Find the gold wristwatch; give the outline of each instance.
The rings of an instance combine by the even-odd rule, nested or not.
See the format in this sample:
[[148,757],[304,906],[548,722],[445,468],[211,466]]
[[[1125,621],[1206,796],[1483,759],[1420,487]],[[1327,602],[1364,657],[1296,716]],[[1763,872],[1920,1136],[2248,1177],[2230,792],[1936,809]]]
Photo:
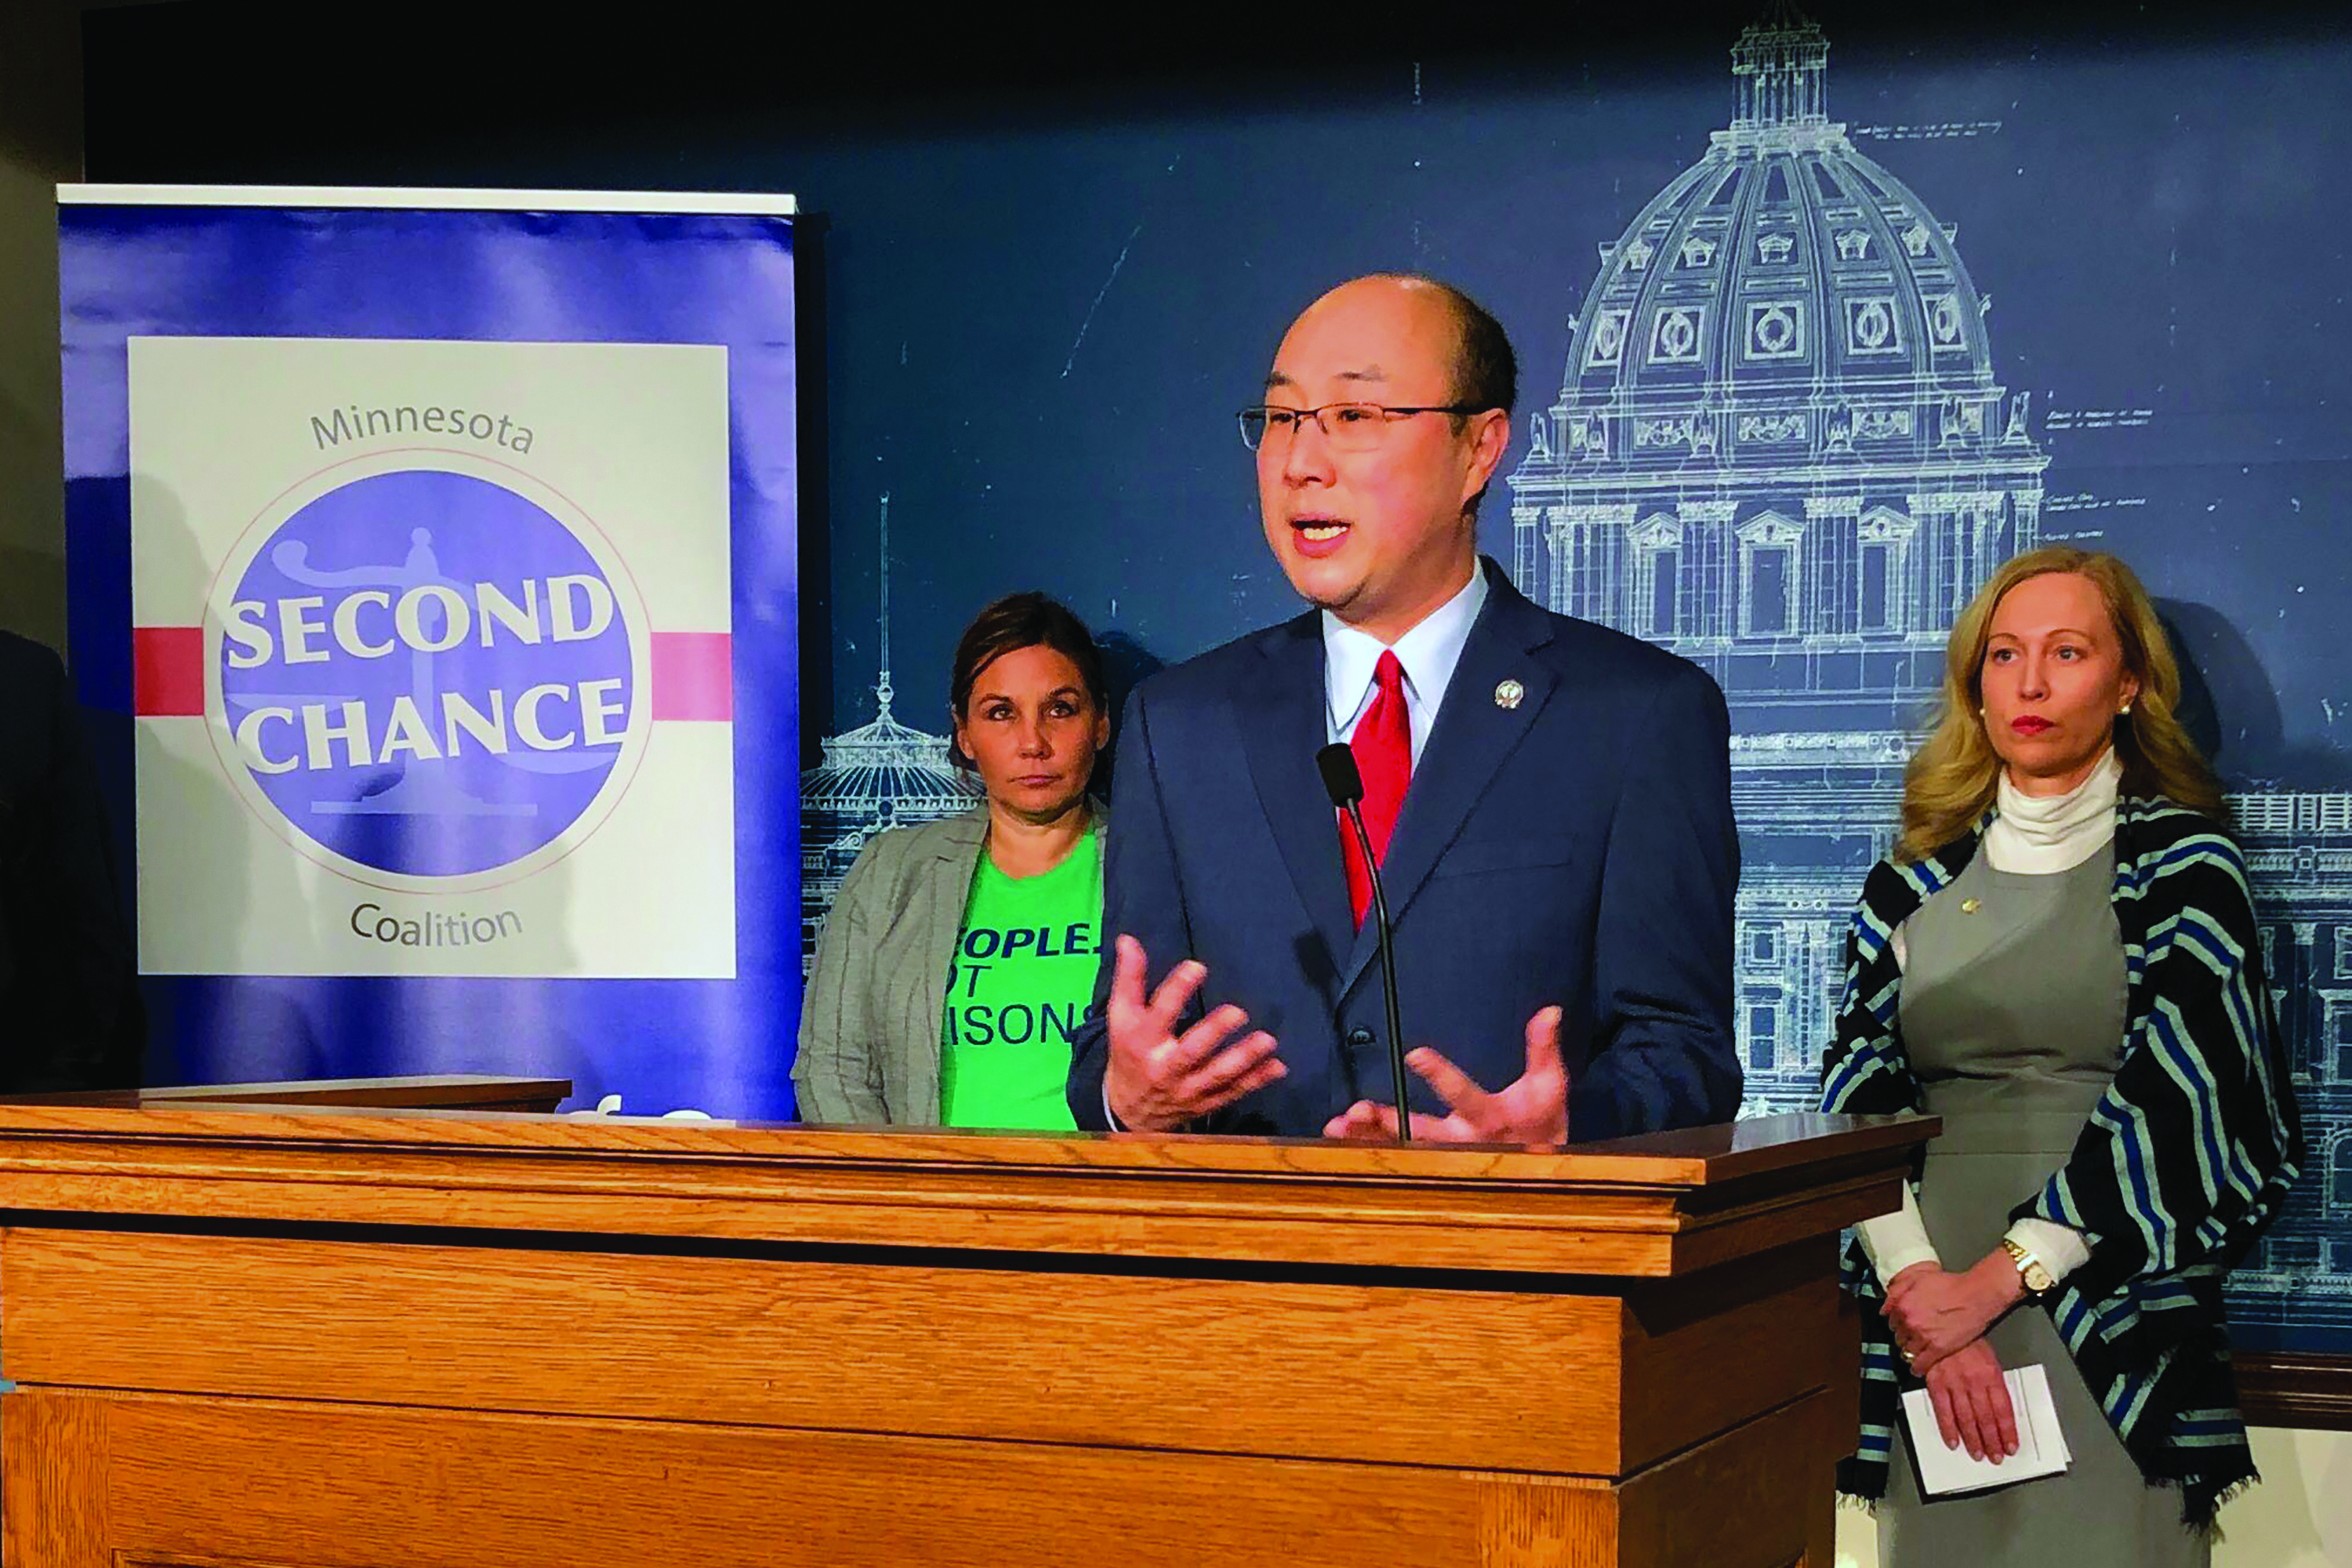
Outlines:
[[2001,1244],[2017,1268],[2026,1295],[2032,1298],[2040,1298],[2053,1289],[2057,1281],[2050,1270],[2034,1254],[2013,1238],[2004,1237]]

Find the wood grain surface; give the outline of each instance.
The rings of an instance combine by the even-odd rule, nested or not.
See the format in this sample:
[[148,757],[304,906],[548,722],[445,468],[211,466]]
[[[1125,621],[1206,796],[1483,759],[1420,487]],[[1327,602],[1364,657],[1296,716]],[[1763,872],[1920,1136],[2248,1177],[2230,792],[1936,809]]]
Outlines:
[[[1446,1468],[1314,1463],[1126,1448],[1086,1448],[476,1413],[446,1414],[307,1404],[34,1391],[12,1396],[78,1444],[50,1448],[55,1489],[81,1517],[105,1521],[107,1546],[74,1534],[11,1542],[10,1568],[115,1568],[115,1563],[324,1568],[781,1568],[862,1563],[977,1568],[1028,1563],[1129,1568],[1281,1563],[1299,1568],[1483,1564],[1501,1568],[1790,1568],[1808,1549],[1808,1464],[1829,1424],[1820,1397],[1769,1415],[1619,1486]],[[10,1430],[0,1435],[12,1489],[34,1458]]]
[[916,1247],[1664,1277],[1783,1246],[1893,1209],[1913,1149],[1938,1128],[1933,1119],[1779,1118],[1694,1133],[1563,1152],[1326,1144],[1318,1142],[833,1131],[677,1122],[277,1106],[61,1107],[0,1104],[0,1209],[295,1222],[333,1222]]
[[489,1568],[491,1564],[980,1563],[1443,1563],[1828,1568],[1831,1468],[1853,1429],[1854,1325],[1833,1285],[1837,1229],[1888,1209],[1932,1120],[1796,1117],[1550,1152],[1226,1140],[894,1132],[415,1109],[386,1098],[538,1093],[514,1079],[237,1088],[233,1103],[176,1094],[0,1105],[0,1369],[22,1385],[0,1398],[0,1528],[9,1568]]
[[104,1405],[84,1397],[45,1398],[13,1390],[0,1398],[0,1562],[8,1565],[55,1564],[85,1568],[110,1568],[113,1531],[103,1479],[111,1472],[111,1431]]
[[2231,1357],[2242,1414],[2250,1426],[2352,1432],[2352,1354],[2241,1351]]
[[1823,1259],[1731,1272],[1630,1302],[1613,1295],[901,1266],[67,1231],[10,1230],[0,1243],[5,1374],[21,1384],[753,1425],[1620,1475],[1835,1380],[1835,1304]]

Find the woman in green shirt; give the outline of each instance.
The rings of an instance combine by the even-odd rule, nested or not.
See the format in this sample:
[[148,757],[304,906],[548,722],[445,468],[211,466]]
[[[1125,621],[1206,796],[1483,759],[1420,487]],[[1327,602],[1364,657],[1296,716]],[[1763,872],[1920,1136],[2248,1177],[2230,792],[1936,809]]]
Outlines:
[[1065,607],[1037,593],[1004,597],[982,611],[960,638],[951,678],[952,760],[976,773],[986,800],[965,816],[886,831],[866,846],[845,880],[821,935],[804,1004],[793,1077],[803,1118],[820,1122],[1047,1130],[1073,1128],[1065,1095],[1072,1037],[1093,995],[1101,947],[1103,808],[1087,795],[1097,755],[1110,732],[1099,654],[1087,628]]

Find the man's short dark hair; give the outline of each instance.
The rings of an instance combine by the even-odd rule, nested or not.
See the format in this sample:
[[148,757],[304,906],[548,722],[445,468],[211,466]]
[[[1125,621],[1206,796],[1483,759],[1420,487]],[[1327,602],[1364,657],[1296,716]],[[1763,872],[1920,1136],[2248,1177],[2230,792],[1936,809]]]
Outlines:
[[[953,658],[950,686],[950,708],[956,721],[963,721],[973,688],[984,669],[1002,655],[1040,645],[1065,655],[1076,668],[1097,713],[1107,711],[1107,692],[1100,650],[1085,625],[1068,608],[1040,592],[1022,592],[1001,598],[982,610],[961,637]],[[950,759],[961,767],[974,765],[950,739]]]
[[1515,411],[1518,375],[1516,353],[1500,321],[1463,290],[1439,279],[1418,273],[1402,272],[1380,275],[1420,284],[1440,295],[1454,314],[1458,336],[1452,402],[1479,410],[1500,408],[1507,414]]
[[1457,358],[1455,402],[1481,408],[1499,408],[1509,414],[1516,408],[1518,372],[1516,354],[1503,327],[1487,310],[1461,291],[1443,283],[1436,285],[1454,309],[1461,339]]
[[[1394,273],[1379,275],[1413,282],[1433,290],[1447,304],[1454,318],[1458,337],[1451,402],[1480,412],[1498,408],[1507,415],[1515,410],[1517,387],[1517,364],[1515,352],[1499,321],[1465,292],[1444,280],[1420,273]],[[1483,489],[1466,503],[1465,510],[1474,519],[1486,495]],[[1458,433],[1466,416],[1451,416]]]

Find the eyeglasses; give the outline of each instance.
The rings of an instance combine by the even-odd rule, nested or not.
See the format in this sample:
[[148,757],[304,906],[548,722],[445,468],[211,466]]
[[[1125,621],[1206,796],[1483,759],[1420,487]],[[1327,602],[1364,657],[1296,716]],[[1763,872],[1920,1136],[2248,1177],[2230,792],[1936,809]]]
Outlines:
[[1360,452],[1381,446],[1392,420],[1426,414],[1467,415],[1484,411],[1471,405],[1391,406],[1362,402],[1342,402],[1308,410],[1268,405],[1255,405],[1241,410],[1237,417],[1244,445],[1255,452],[1270,437],[1296,437],[1303,421],[1315,422],[1333,451]]

